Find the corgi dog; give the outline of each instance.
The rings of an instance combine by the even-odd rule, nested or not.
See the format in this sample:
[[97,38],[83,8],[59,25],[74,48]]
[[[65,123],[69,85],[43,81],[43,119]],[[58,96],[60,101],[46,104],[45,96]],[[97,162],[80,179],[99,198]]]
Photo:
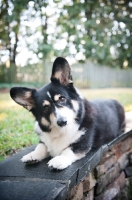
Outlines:
[[24,156],[21,160],[25,163],[34,163],[39,162],[48,157],[51,156],[52,158],[48,163],[49,168],[54,169],[61,170],[66,168],[76,161],[82,158],[89,152],[91,148],[97,148],[102,145],[106,144],[124,132],[125,128],[125,117],[124,108],[115,100],[105,100],[101,99],[90,101],[86,100],[78,91],[74,86],[70,67],[68,62],[64,57],[59,57],[54,61],[51,76],[51,82],[38,90],[24,87],[13,87],[10,91],[10,95],[14,101],[22,106],[32,113],[35,118],[35,132],[37,133],[40,140],[34,151]]

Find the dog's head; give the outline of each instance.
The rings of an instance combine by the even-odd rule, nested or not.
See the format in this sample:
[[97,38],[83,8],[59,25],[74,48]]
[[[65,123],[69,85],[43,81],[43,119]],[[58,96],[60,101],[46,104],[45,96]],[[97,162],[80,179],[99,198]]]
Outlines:
[[22,87],[15,87],[11,88],[10,93],[11,96],[14,101],[21,105],[28,110],[32,112],[36,119],[36,120],[43,131],[50,132],[53,127],[58,127],[59,129],[63,129],[68,126],[79,122],[80,115],[79,108],[80,106],[78,101],[80,97],[73,85],[72,77],[70,67],[66,59],[62,58],[63,57],[59,57],[54,61],[53,65],[51,77],[51,82],[45,86],[39,89],[39,90]]

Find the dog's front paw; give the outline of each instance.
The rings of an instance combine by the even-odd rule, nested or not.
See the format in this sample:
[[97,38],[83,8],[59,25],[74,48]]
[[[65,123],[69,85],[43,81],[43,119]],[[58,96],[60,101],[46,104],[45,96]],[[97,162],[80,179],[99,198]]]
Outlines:
[[24,156],[23,157],[21,160],[23,162],[29,164],[33,164],[39,162],[39,161],[33,153],[33,152],[30,153]]
[[70,165],[71,165],[72,162],[71,162],[70,158],[66,156],[60,155],[61,156],[57,156],[52,159],[48,162],[48,167],[52,169],[56,169],[60,170],[64,169]]

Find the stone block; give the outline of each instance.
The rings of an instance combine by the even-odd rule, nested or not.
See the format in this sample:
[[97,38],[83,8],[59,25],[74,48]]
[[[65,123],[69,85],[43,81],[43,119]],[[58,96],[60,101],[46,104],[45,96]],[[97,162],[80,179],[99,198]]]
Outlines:
[[[93,176],[91,172],[82,182],[77,185],[73,187],[69,194],[68,199],[69,200],[83,200],[81,199],[86,200],[93,200],[93,195],[94,193],[92,189],[95,186],[96,182],[96,181]],[[83,196],[84,192],[86,195]]]
[[111,200],[118,195],[123,187],[124,187],[125,183],[125,176],[124,172],[122,172],[119,177],[115,180],[109,185],[108,185],[102,194],[98,195],[100,196],[95,197],[95,200]]
[[107,158],[104,163],[102,162],[101,161],[102,164],[97,166],[95,169],[95,173],[97,179],[99,177],[103,174],[107,172],[105,171],[109,171],[107,170],[110,169],[116,162],[116,157],[117,156],[113,155],[112,156]]
[[[35,179],[42,179],[48,182],[52,182],[52,180],[60,182],[64,184],[66,189],[68,184],[69,188],[69,191],[75,185],[83,179],[80,178],[84,177],[84,173],[86,175],[82,169],[84,166],[84,169],[88,167],[90,162],[91,169],[94,164],[95,167],[97,159],[98,158],[99,159],[101,155],[100,156],[100,151],[95,149],[90,151],[85,157],[72,164],[72,165],[67,168],[63,170],[50,170],[48,167],[47,162],[48,162],[50,158],[45,159],[41,162],[31,165],[26,165],[19,160],[25,155],[35,149],[35,146],[30,146],[32,147],[27,148],[12,156],[11,156],[0,163],[0,178],[5,178],[3,179],[12,181],[12,177],[14,177],[14,179],[18,178],[18,180],[22,178],[27,179],[27,178],[32,180]],[[2,193],[6,192],[6,185],[2,191]],[[60,192],[58,195],[61,195],[61,190]],[[62,195],[63,193],[63,188],[62,190]],[[98,157],[98,152],[99,152],[99,156]],[[21,193],[18,194],[21,196]],[[51,191],[49,191],[51,195]],[[68,192],[67,190],[67,194],[68,196]],[[10,186],[8,187],[11,187],[11,183]]]
[[83,186],[82,181],[81,183],[73,187],[68,196],[68,200],[79,200],[83,199]]
[[123,154],[118,160],[119,165],[120,163],[120,169],[123,170],[124,170],[129,163],[128,154],[129,153],[127,153]]
[[121,142],[117,144],[112,148],[116,156],[117,160],[121,157],[123,153],[122,150],[122,142]]
[[99,164],[101,165],[105,163],[103,162],[107,162],[105,161],[107,160],[114,155],[114,152],[111,150],[107,150],[109,151],[105,153],[102,158]]
[[130,138],[126,138],[126,139],[122,141],[122,145],[121,148],[123,153],[127,151],[131,148],[132,144],[132,137],[128,137]]
[[96,191],[95,189],[96,194],[100,194],[105,187],[109,184],[115,179],[119,176],[120,168],[119,163],[116,163],[113,167],[109,169],[106,173],[99,178],[96,185]]
[[119,193],[118,194],[113,200],[131,200],[132,198],[132,179],[130,178],[125,178],[125,185],[121,188]]
[[124,186],[126,181],[125,180],[125,173],[123,171],[118,178],[114,181],[119,187],[121,190]]
[[83,193],[90,191],[94,186],[95,186],[96,182],[95,178],[94,178],[92,173],[90,173],[84,180],[82,183],[83,183]]
[[91,189],[87,194],[85,197],[84,195],[82,200],[94,200],[94,189]]
[[126,177],[132,177],[132,166],[127,166],[129,167],[125,168],[125,171]]
[[[33,199],[37,200],[37,198],[40,199],[39,197],[43,197],[42,199],[46,200],[53,199],[65,199],[68,194],[68,190],[71,190],[72,187],[77,184],[78,177],[81,177],[81,168],[85,163],[86,167],[90,161],[92,164],[91,156],[93,159],[96,154],[97,150],[91,151],[88,155],[87,153],[86,157],[74,163],[70,166],[64,170],[59,171],[55,170],[50,170],[48,167],[47,162],[48,162],[50,158],[48,158],[39,163],[37,163],[33,165],[26,165],[20,161],[23,155],[24,155],[34,150],[35,146],[34,146],[27,148],[1,162],[0,163],[0,180],[5,180],[0,183],[0,199],[4,199],[3,198],[4,195],[6,199],[11,200],[20,199],[24,199],[24,198],[23,191],[25,190],[25,194],[26,198],[25,199]],[[30,191],[32,191],[30,186],[32,186],[33,191],[34,193],[34,186],[32,185],[38,185],[36,188],[36,195],[32,196]],[[42,187],[39,187],[42,183],[43,184],[42,188],[43,194],[43,195],[39,194],[39,189]],[[51,184],[49,183],[53,184],[52,191],[51,188],[47,186]],[[83,185],[82,188],[82,192],[81,192],[83,195]],[[27,189],[22,190],[22,188],[26,188]],[[9,196],[6,198],[5,194]],[[6,193],[8,189],[9,193]],[[95,161],[94,164],[96,164]],[[80,174],[80,176],[77,175]],[[79,191],[81,191],[80,188]]]
[[129,163],[132,164],[132,152],[130,152],[128,158],[129,156]]
[[38,179],[30,179],[18,178],[16,179],[12,177],[12,179],[10,180],[0,180],[0,200],[31,200],[38,200],[42,199],[47,200],[53,200],[59,198],[57,199],[65,200],[67,192],[67,188],[65,184],[58,181],[50,181]]
[[101,195],[95,198],[95,200],[111,200],[118,194],[119,190],[118,186],[114,185],[113,186],[113,187],[108,189]]

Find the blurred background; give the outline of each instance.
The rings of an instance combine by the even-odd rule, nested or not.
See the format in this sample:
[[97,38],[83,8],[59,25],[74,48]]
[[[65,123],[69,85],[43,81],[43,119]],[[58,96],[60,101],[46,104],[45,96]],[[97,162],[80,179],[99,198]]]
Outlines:
[[37,86],[42,85],[49,80],[52,64],[56,56],[61,56],[66,57],[71,65],[75,82],[78,87],[88,88],[105,87],[132,87],[132,36],[132,1],[126,0],[61,0],[36,0],[32,1],[26,0],[0,0],[0,83],[22,83],[31,83]]
[[13,86],[17,85],[29,87],[40,87],[49,82],[53,61],[58,56],[63,56],[68,60],[71,66],[75,85],[80,88],[84,96],[90,100],[96,98],[111,98],[116,99],[121,102],[126,111],[132,111],[132,1],[128,0],[40,0],[0,0],[0,160],[22,148],[28,146],[37,142],[37,138],[33,131],[34,119],[26,110],[13,102],[9,95],[9,89]]

